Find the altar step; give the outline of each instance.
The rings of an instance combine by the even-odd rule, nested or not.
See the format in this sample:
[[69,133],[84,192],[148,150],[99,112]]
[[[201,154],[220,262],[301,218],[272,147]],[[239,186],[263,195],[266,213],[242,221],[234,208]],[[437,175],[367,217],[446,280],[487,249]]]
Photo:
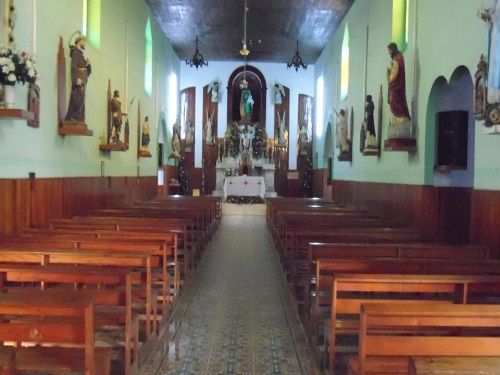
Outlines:
[[[277,193],[275,192],[266,192],[264,197],[267,198],[275,198],[277,197]],[[223,197],[223,191],[221,190],[214,190],[212,194],[214,196]]]

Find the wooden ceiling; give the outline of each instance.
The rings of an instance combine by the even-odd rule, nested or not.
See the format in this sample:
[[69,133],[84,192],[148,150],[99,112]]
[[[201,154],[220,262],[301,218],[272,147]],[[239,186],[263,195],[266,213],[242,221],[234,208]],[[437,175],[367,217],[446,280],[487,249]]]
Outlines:
[[[296,39],[300,44],[300,53],[306,63],[314,63],[355,0],[248,0],[248,49],[250,50],[249,61],[261,61],[286,62],[291,59],[296,49]],[[193,55],[195,38],[197,34],[200,40],[199,50],[206,60],[237,60],[242,58],[239,54],[242,45],[243,31],[244,0],[146,0],[155,16],[181,60],[190,59]]]

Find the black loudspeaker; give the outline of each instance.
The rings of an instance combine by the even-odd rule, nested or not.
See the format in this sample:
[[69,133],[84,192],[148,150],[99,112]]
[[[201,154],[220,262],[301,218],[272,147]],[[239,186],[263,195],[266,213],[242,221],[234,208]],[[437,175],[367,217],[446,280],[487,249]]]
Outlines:
[[469,115],[468,111],[460,111],[450,111],[438,112],[436,115],[436,151],[435,170],[467,169],[468,151],[468,119]]
[[163,143],[159,143],[158,146],[158,166],[159,168],[163,167]]

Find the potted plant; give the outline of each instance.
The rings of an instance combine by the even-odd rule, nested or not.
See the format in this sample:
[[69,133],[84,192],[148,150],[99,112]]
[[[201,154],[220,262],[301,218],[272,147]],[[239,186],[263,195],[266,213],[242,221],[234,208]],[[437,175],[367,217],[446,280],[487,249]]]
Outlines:
[[34,84],[38,78],[38,72],[36,68],[34,57],[25,52],[18,52],[10,48],[0,48],[0,84],[3,85],[3,99],[4,105],[8,108],[12,108],[15,102],[15,84],[23,85],[27,83]]

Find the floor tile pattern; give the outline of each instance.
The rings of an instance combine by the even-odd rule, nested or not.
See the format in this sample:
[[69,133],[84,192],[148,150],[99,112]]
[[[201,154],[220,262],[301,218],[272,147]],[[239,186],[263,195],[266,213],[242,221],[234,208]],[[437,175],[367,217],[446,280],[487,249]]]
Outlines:
[[266,228],[264,216],[232,216],[225,216],[214,241],[210,246],[202,265],[200,278],[189,305],[180,322],[179,327],[169,345],[167,355],[158,373],[167,375],[266,374],[274,375],[289,374],[310,374],[302,369],[294,339],[294,329],[289,326],[289,316],[286,311],[281,275],[277,271],[276,260],[271,239]]

